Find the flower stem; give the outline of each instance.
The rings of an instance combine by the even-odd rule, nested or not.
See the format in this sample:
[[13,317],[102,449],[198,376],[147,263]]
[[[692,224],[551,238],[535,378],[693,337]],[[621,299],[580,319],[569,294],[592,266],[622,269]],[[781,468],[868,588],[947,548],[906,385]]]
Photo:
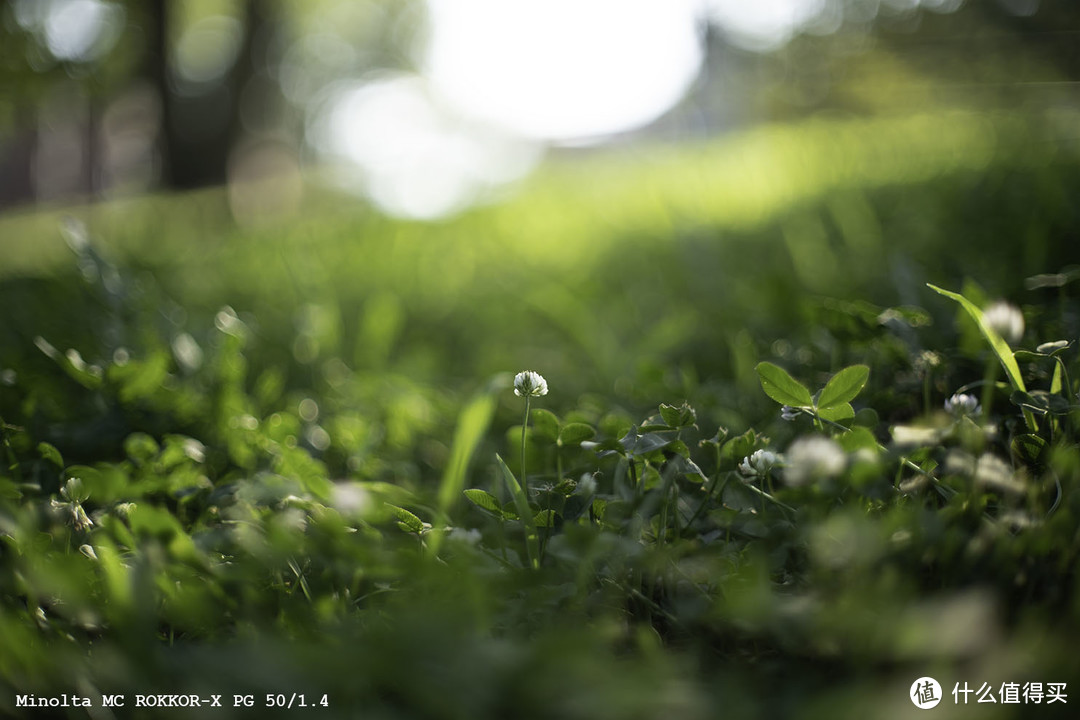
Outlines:
[[528,423],[531,396],[525,395],[525,410],[522,424],[521,441],[521,486],[527,498],[528,492],[527,480],[525,472],[526,459],[525,455],[526,449],[526,434]]
[[993,356],[988,361],[984,377],[984,384],[981,398],[982,410],[982,419],[984,423],[989,423],[990,419],[990,412],[994,394],[998,371],[998,363]]

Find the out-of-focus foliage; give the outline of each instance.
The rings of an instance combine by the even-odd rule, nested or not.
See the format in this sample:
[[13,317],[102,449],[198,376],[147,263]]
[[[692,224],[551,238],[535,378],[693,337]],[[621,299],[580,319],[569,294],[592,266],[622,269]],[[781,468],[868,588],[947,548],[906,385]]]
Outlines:
[[[1039,118],[954,116],[764,129],[745,140],[642,161],[646,172],[599,157],[590,177],[548,174],[507,205],[474,211],[442,227],[395,222],[338,208],[326,197],[297,223],[263,230],[224,231],[227,210],[219,193],[84,209],[51,247],[56,215],[5,218],[6,269],[0,299],[11,311],[0,326],[0,637],[0,707],[13,714],[15,694],[164,693],[303,693],[318,717],[714,717],[718,708],[744,716],[854,717],[910,713],[910,682],[929,673],[945,684],[1080,681],[1070,639],[1080,628],[1074,572],[1080,493],[1077,441],[1076,268],[1075,148],[1043,131]],[[927,281],[983,306],[997,296],[1018,304],[1026,328],[1011,347],[1024,390],[1010,385],[984,329]],[[507,373],[536,369],[551,391],[533,402],[526,428]],[[1031,711],[998,705],[1001,718]]]
[[[313,0],[304,4],[256,0],[14,0],[0,8],[0,205],[136,195],[151,189],[176,189],[230,183],[243,195],[248,183],[285,178],[282,184],[233,202],[235,215],[244,223],[293,208],[292,183],[300,169],[329,163],[352,181],[342,183],[389,208],[424,216],[415,203],[382,202],[410,185],[375,166],[417,161],[409,146],[485,145],[487,153],[473,153],[476,191],[464,192],[470,173],[454,172],[430,187],[462,197],[427,213],[440,214],[483,199],[536,160],[537,146],[502,154],[496,146],[517,142],[470,125],[429,98],[440,94],[425,58],[435,16],[421,0]],[[921,110],[1062,112],[1074,108],[1071,90],[1080,73],[1073,48],[1080,16],[1072,3],[842,0],[783,0],[775,13],[722,0],[674,3],[668,15],[702,45],[685,73],[699,76],[674,108],[677,93],[654,111],[664,117],[626,139],[678,141],[717,137],[766,122],[801,120],[824,114],[851,117],[889,117]],[[595,36],[599,70],[584,54],[581,74],[599,77],[597,95],[612,91],[617,75],[625,89],[650,68],[630,58],[676,54],[655,45],[628,21],[634,13],[613,2],[604,13],[536,3],[556,33],[566,27],[588,51],[586,35]],[[336,113],[391,76],[412,82],[408,113],[399,102],[384,113]],[[510,55],[531,32],[495,12],[491,26],[469,28],[482,43],[498,37],[491,54]],[[768,43],[741,43],[737,26],[779,24]],[[441,163],[454,164],[433,149],[421,166],[437,177]],[[393,115],[426,116],[410,137]],[[601,41],[625,34],[627,40],[610,56]],[[368,149],[359,125],[380,136]],[[535,84],[520,73],[516,88]]]

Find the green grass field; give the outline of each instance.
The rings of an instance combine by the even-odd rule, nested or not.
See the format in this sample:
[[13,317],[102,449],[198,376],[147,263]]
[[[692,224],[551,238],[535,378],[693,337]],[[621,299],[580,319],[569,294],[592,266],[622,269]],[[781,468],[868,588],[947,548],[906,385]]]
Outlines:
[[[510,198],[436,225],[392,220],[310,184],[298,214],[255,227],[234,225],[223,189],[0,216],[0,414],[4,459],[0,487],[0,709],[17,717],[87,717],[86,709],[17,707],[18,698],[90,697],[99,717],[255,717],[282,703],[303,716],[385,718],[906,717],[920,712],[908,698],[913,680],[933,675],[944,689],[938,714],[962,717],[1042,717],[1068,713],[1069,703],[1048,703],[1080,678],[1071,639],[1080,629],[1076,572],[1080,486],[1077,384],[1080,147],[1061,117],[956,113],[768,127],[697,147],[597,151],[586,158],[557,157]],[[222,708],[135,708],[136,694],[221,694]],[[511,389],[518,371],[540,372],[550,391],[526,402]],[[102,694],[125,694],[125,709],[100,708]],[[999,703],[975,702],[990,687]],[[1012,307],[983,313],[998,298]]]

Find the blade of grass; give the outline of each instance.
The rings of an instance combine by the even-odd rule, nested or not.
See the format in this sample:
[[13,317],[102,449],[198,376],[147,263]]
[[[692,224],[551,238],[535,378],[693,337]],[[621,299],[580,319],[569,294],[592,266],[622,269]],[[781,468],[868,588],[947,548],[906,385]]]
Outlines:
[[539,538],[536,526],[524,491],[514,475],[500,456],[496,453],[496,458],[512,497],[520,520],[524,527],[525,533],[526,549],[530,565],[534,569],[539,569]]
[[[960,294],[948,291],[928,283],[928,287],[936,292],[957,302],[975,322],[983,336],[988,342],[1005,370],[1006,375],[1014,389],[1026,392],[1026,388],[1021,375],[1020,370],[1012,351],[1007,342],[987,323],[984,313],[975,305]],[[1023,412],[1027,424],[1032,432],[1038,432],[1038,427],[1034,415],[1026,408]]]
[[[504,387],[496,382],[492,382],[484,389],[471,398],[460,414],[455,431],[449,458],[441,480],[437,498],[437,516],[441,524],[449,524],[450,512],[464,491],[469,467],[476,450],[482,441],[490,425],[497,403],[497,393]],[[433,556],[438,552],[444,533],[432,533],[427,546],[429,554]]]
[[461,412],[455,432],[448,461],[441,480],[438,495],[438,510],[441,517],[446,517],[464,490],[468,470],[472,457],[488,429],[497,403],[495,392],[483,391],[472,398]]

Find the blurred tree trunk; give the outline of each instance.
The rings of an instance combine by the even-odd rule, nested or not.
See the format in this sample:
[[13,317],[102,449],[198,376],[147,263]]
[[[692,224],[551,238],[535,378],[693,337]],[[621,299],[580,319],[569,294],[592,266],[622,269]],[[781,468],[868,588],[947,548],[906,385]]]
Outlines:
[[35,190],[33,180],[33,165],[38,143],[38,129],[36,107],[27,105],[17,107],[13,136],[8,138],[6,143],[0,145],[0,208],[32,202],[35,198]]
[[159,142],[162,187],[173,189],[187,189],[225,183],[230,150],[243,132],[240,113],[242,92],[252,76],[255,65],[252,55],[255,35],[266,24],[272,22],[268,3],[246,0],[243,8],[241,46],[234,63],[220,80],[181,93],[174,79],[169,56],[170,18],[170,0],[149,0],[146,4],[146,76],[157,90],[161,104],[162,118]]

